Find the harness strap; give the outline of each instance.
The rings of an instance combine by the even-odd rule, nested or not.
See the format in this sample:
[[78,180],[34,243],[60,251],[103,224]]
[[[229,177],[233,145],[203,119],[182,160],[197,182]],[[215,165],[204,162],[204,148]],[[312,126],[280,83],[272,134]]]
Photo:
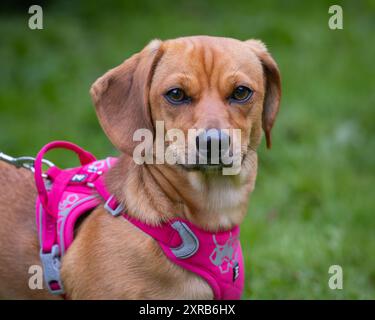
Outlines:
[[162,223],[162,225],[150,225],[132,217],[127,214],[123,205],[118,203],[113,195],[108,192],[104,181],[104,177],[102,176],[93,183],[94,187],[101,197],[104,199],[105,203],[104,207],[111,215],[116,216],[122,215],[127,220],[135,226],[153,238],[171,255],[180,259],[185,259],[195,254],[199,247],[199,241],[193,232],[187,224],[187,222],[183,222],[179,219],[173,219],[168,221],[168,223]]
[[74,176],[79,172],[80,168],[76,168],[72,169],[64,170],[65,175],[58,175],[55,179],[50,192],[46,211],[50,213],[53,217],[57,217],[58,213],[58,207],[59,201],[66,188],[66,187]]
[[[118,203],[113,195],[109,193],[106,186],[104,181],[104,177],[102,176],[93,183],[94,187],[99,194],[105,202],[104,206],[107,211],[114,216],[122,215],[126,219],[134,225],[151,236],[158,241],[159,241],[168,246],[173,244],[178,236],[178,232],[169,224],[161,226],[151,226],[147,225],[141,221],[133,218],[124,212],[124,206]],[[160,231],[163,230],[163,232]]]
[[[80,168],[70,169],[65,170],[63,175],[62,170],[53,165],[47,172],[47,177],[48,181],[43,180],[46,176],[43,172],[43,158],[46,153],[52,149],[63,148],[75,152],[79,158],[81,165],[89,164],[97,159],[91,154],[73,143],[62,141],[54,141],[44,146],[39,152],[34,163],[34,177],[38,194],[39,203],[41,207],[39,213],[40,225],[39,223],[40,243],[41,248],[40,253],[41,261],[43,265],[45,282],[50,292],[54,294],[63,294],[64,290],[62,284],[60,274],[60,264],[61,249],[58,243],[57,236],[57,229],[58,207],[59,202],[68,184]],[[47,182],[53,182],[51,190],[47,192],[46,185]]]

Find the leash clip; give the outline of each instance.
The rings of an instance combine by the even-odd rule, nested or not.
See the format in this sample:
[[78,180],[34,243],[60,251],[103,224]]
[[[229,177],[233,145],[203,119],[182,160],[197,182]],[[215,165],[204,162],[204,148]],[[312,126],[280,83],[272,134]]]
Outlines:
[[[17,168],[24,168],[29,170],[34,173],[35,171],[34,166],[35,158],[26,156],[15,158],[1,152],[0,153],[0,160],[1,160],[10,164],[16,167]],[[46,166],[51,167],[55,166],[51,161],[44,159],[42,159],[42,163],[48,165]],[[48,176],[43,173],[43,177],[45,178]]]
[[41,248],[40,255],[41,261],[43,266],[44,278],[49,292],[55,295],[59,295],[64,293],[63,285],[61,281],[60,270],[61,265],[60,258],[59,248],[58,243],[52,246],[51,252],[45,254]]

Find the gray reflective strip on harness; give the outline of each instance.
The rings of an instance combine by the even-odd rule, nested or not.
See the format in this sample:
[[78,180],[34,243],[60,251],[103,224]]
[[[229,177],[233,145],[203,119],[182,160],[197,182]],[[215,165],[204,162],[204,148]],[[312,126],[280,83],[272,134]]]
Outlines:
[[65,253],[64,229],[67,217],[68,217],[70,212],[78,206],[85,202],[86,202],[95,198],[98,198],[95,196],[89,196],[87,197],[82,199],[73,204],[71,207],[60,212],[59,214],[60,218],[62,216],[63,218],[60,225],[60,230],[59,234],[60,238],[61,256],[63,256]]
[[183,259],[189,258],[190,257],[196,253],[199,248],[199,241],[198,239],[190,228],[183,222],[179,221],[175,221],[175,222],[170,225],[179,233],[179,235],[182,240],[182,244],[179,246],[175,248],[171,248],[172,253],[178,258]]
[[105,159],[108,169],[112,168],[111,167],[110,158],[109,157]]

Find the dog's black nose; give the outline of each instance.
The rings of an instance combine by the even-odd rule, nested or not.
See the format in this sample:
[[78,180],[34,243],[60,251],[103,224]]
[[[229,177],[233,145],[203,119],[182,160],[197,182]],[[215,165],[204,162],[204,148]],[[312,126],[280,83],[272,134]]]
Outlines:
[[200,130],[199,134],[196,137],[196,148],[199,153],[200,157],[207,159],[207,164],[219,164],[221,161],[223,155],[226,154],[229,149],[230,143],[230,136],[222,130],[218,129],[210,129],[206,130]]

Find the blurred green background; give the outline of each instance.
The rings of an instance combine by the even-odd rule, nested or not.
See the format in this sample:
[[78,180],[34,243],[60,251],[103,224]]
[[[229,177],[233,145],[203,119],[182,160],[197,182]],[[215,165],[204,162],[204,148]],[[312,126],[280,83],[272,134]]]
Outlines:
[[[187,35],[203,34],[232,37],[241,39],[258,38],[265,42],[280,67],[283,81],[283,96],[281,109],[273,134],[273,149],[267,152],[264,141],[259,150],[259,169],[256,188],[251,198],[249,212],[242,228],[242,234],[247,278],[244,299],[324,299],[375,298],[375,199],[374,195],[375,117],[374,65],[375,51],[375,1],[369,1],[183,1],[34,1],[44,8],[44,30],[28,29],[28,2],[2,2],[0,17],[0,151],[15,155],[33,155],[47,142],[57,139],[71,140],[101,157],[117,154],[99,127],[88,91],[93,81],[107,70],[139,50],[153,38],[165,39]],[[341,4],[344,14],[344,30],[328,29],[328,7],[333,4]],[[328,287],[329,267],[336,264],[342,266],[344,275],[343,290],[332,290]],[[70,157],[63,159],[51,159],[62,165],[73,165]]]

